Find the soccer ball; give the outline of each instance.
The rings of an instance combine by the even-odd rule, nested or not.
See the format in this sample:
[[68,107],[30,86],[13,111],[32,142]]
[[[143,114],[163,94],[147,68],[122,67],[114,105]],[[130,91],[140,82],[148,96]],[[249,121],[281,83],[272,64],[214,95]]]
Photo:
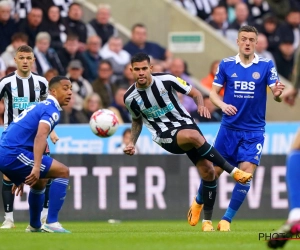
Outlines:
[[100,137],[107,137],[111,136],[115,133],[118,128],[119,122],[117,117],[114,112],[111,111],[107,109],[100,109],[92,114],[89,124],[91,129],[94,134]]

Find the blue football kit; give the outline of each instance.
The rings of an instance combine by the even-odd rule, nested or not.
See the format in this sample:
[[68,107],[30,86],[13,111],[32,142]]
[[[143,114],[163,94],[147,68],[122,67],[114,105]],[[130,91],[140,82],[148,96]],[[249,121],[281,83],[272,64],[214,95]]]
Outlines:
[[[18,116],[14,120],[2,134],[0,145],[0,171],[10,178],[12,182],[18,185],[24,182],[26,177],[30,174],[34,163],[34,156],[33,154],[34,142],[38,129],[39,123],[42,122],[49,125],[49,134],[59,122],[61,106],[53,96],[49,96],[46,100],[29,107]],[[53,160],[51,157],[43,155],[42,162],[40,169],[40,178],[44,178],[49,170]]]
[[237,108],[237,113],[231,116],[223,114],[221,124],[214,146],[229,163],[236,167],[241,162],[247,161],[258,165],[260,160],[264,142],[265,121],[267,94],[267,87],[273,87],[278,79],[279,82],[278,74],[272,60],[260,57],[255,54],[252,63],[245,65],[241,62],[239,55],[223,59],[218,67],[213,84],[225,88],[224,97],[223,101],[227,104],[231,104]]

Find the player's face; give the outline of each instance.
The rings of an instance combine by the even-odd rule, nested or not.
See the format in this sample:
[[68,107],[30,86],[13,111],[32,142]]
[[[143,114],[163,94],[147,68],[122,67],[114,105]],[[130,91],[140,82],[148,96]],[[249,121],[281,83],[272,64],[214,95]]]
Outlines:
[[54,91],[54,95],[56,98],[58,102],[61,106],[67,106],[71,99],[72,93],[72,85],[70,81],[68,80],[61,80],[59,85],[52,91]]
[[257,43],[257,35],[253,32],[240,32],[239,37],[238,35],[237,43],[239,47],[239,53],[246,56],[253,55],[254,53],[255,47]]
[[14,58],[17,66],[18,74],[20,74],[22,76],[28,76],[34,64],[35,60],[34,54],[30,52],[18,52]]
[[138,88],[144,88],[148,87],[151,83],[152,79],[151,74],[152,69],[152,65],[150,65],[145,59],[145,61],[133,63],[131,70],[131,71],[136,82]]

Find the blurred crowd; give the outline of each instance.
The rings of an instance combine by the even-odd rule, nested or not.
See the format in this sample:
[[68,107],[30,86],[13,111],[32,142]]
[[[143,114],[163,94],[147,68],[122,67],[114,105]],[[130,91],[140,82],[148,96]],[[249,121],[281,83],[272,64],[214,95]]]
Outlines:
[[[137,23],[132,26],[130,41],[125,44],[114,26],[110,23],[111,7],[107,4],[100,4],[94,17],[87,24],[83,20],[83,8],[80,3],[72,0],[1,0],[0,6],[0,78],[16,70],[14,59],[16,49],[21,45],[27,44],[33,48],[36,59],[34,71],[50,80],[54,75],[65,75],[69,77],[73,85],[73,95],[72,100],[68,106],[64,108],[61,119],[61,123],[88,123],[92,113],[101,108],[107,108],[113,110],[119,118],[120,123],[129,123],[131,118],[123,102],[123,96],[127,89],[134,81],[130,69],[130,57],[138,52],[145,52],[149,54],[154,65],[153,72],[167,72],[179,77],[197,86],[210,90],[219,61],[213,62],[207,76],[203,79],[195,81],[188,71],[187,63],[180,58],[173,57],[169,50],[155,42],[149,41],[147,37],[147,27],[142,23]],[[258,38],[257,51],[259,55],[273,59],[276,63],[279,73],[290,80],[294,61],[294,53],[300,42],[300,7],[297,0],[183,0],[173,0],[192,14],[204,20],[220,33],[230,40],[236,40],[238,28],[247,24],[256,26],[260,33]],[[196,111],[196,106],[190,97],[179,95],[181,101],[197,122],[220,121],[221,113],[210,101],[208,96],[204,95],[204,103],[210,110],[212,114],[212,119],[208,120],[199,116]],[[3,105],[0,105],[0,113],[3,113]]]

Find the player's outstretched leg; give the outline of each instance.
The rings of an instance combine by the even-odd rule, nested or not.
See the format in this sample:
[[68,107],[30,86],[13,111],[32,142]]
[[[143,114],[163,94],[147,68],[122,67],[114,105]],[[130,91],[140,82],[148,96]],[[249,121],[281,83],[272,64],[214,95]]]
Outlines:
[[[275,232],[280,236],[273,234],[274,236],[268,243],[268,247],[275,249],[284,246],[288,239],[297,234],[298,236],[300,233],[300,198],[299,194],[300,186],[300,181],[299,183],[300,175],[299,165],[300,159],[300,150],[293,150],[290,154],[287,160],[287,171],[286,178],[290,210],[288,218],[286,223]],[[284,237],[281,236],[284,235]]]
[[0,228],[3,229],[10,229],[15,227],[14,222],[13,216],[13,212],[14,194],[12,194],[12,190],[13,184],[7,177],[3,176],[2,187],[2,196],[5,214],[5,219],[1,227]]
[[58,221],[58,215],[63,205],[66,195],[66,191],[68,186],[69,180],[69,169],[63,164],[53,159],[53,161],[50,169],[45,178],[52,178],[53,180],[50,188],[49,195],[49,206],[48,215],[46,223],[42,225],[42,231],[52,233],[70,233],[70,231],[64,229]]
[[246,183],[252,179],[252,174],[250,173],[245,172],[233,166],[226,161],[214,147],[205,141],[203,145],[197,149],[198,152],[201,157],[210,161],[224,170],[232,176],[237,182],[242,183]]
[[49,201],[49,193],[50,187],[52,183],[52,179],[49,179],[46,186],[45,193],[45,198],[43,206],[43,209],[41,213],[41,220],[42,224],[46,223],[47,215],[48,215]]

